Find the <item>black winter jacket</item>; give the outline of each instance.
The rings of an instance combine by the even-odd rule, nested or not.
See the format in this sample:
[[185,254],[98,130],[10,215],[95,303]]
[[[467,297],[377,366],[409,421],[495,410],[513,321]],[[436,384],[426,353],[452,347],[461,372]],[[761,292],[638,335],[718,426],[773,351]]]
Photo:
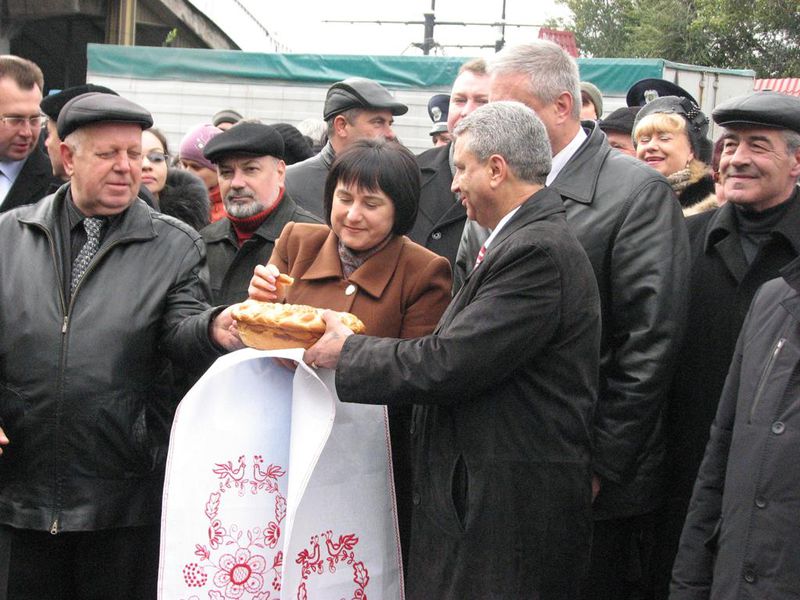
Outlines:
[[198,276],[205,256],[200,235],[176,220],[153,211],[137,199],[109,232],[70,301],[63,296],[60,220],[68,185],[38,203],[11,211],[0,216],[0,371],[0,424],[11,441],[0,458],[0,523],[34,530],[78,531],[158,523],[164,462],[174,403],[161,376],[165,357],[183,366],[207,366],[219,353],[207,337],[212,312],[206,303],[207,289]]
[[674,569],[670,599],[674,600],[800,598],[800,521],[798,517],[800,437],[800,258],[782,270],[783,279],[776,279],[764,284],[754,299],[741,331],[695,486]]

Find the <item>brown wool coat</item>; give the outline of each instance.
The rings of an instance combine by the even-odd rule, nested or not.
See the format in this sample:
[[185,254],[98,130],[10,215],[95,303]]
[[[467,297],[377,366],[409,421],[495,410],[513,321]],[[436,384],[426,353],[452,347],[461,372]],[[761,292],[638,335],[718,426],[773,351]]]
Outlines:
[[450,301],[451,270],[448,261],[403,236],[396,236],[381,250],[371,257],[346,280],[343,276],[337,248],[338,238],[326,225],[290,222],[283,229],[269,262],[296,279],[294,284],[286,289],[286,303],[303,304],[353,313],[364,322],[367,334],[384,337],[409,338],[419,337],[431,333]]

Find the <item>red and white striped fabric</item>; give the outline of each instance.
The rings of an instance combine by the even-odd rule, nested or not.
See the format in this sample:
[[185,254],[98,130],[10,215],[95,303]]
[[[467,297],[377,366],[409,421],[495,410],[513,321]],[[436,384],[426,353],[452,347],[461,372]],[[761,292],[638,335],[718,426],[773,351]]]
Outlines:
[[301,362],[294,373],[272,360],[274,356],[301,361],[302,349],[267,352],[244,350],[221,357],[182,400],[173,425],[163,499],[159,593],[160,600],[257,600],[337,598],[403,600],[402,569],[397,530],[385,407],[341,403],[336,395],[333,370],[312,370]]
[[781,78],[777,79],[755,79],[754,90],[757,91],[770,90],[786,94],[800,97],[800,78]]

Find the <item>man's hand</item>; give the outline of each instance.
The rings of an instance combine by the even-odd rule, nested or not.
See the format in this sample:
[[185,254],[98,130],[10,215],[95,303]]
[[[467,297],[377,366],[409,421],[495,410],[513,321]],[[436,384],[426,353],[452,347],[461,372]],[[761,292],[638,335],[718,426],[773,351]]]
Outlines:
[[229,351],[240,349],[245,347],[239,336],[235,322],[232,317],[232,312],[233,306],[229,306],[223,311],[217,315],[210,325],[209,331],[209,335],[212,341],[219,346]]
[[326,368],[335,369],[338,363],[343,344],[348,336],[353,335],[353,331],[345,326],[335,312],[327,310],[322,315],[326,325],[326,331],[319,341],[314,345],[306,350],[304,354],[304,362],[310,366],[315,368],[319,367]]
[[[9,444],[9,440],[5,434],[2,428],[0,428],[0,446],[5,446],[5,445]],[[0,454],[1,456],[3,452],[1,447],[0,448]]]
[[276,280],[279,274],[278,268],[275,265],[269,264],[267,265],[257,265],[254,270],[254,274],[249,285],[248,290],[249,298],[255,300],[266,302],[274,302],[278,300]]

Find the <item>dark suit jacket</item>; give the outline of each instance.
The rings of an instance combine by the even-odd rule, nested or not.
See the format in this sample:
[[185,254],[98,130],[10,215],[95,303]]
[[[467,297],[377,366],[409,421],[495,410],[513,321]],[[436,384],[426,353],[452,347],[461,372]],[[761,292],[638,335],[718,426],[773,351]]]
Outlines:
[[51,183],[56,189],[65,182],[53,176],[51,164],[47,155],[37,146],[29,156],[5,199],[0,206],[0,213],[23,205],[36,203],[51,192]]
[[600,336],[600,300],[590,261],[566,222],[561,197],[547,187],[529,198],[495,238],[482,263],[472,271],[431,335],[409,341],[353,335],[346,339],[336,373],[336,388],[341,401],[395,405],[407,402],[418,404],[412,431],[415,469],[414,510],[407,590],[407,600],[482,598],[574,600],[583,567],[588,563],[591,533],[590,492],[590,455],[592,416],[597,395]]
[[456,256],[466,217],[466,210],[451,191],[452,177],[449,161],[450,144],[425,151],[416,158],[421,171],[421,192],[417,217],[408,237],[432,251],[448,259],[452,267],[455,263]]

